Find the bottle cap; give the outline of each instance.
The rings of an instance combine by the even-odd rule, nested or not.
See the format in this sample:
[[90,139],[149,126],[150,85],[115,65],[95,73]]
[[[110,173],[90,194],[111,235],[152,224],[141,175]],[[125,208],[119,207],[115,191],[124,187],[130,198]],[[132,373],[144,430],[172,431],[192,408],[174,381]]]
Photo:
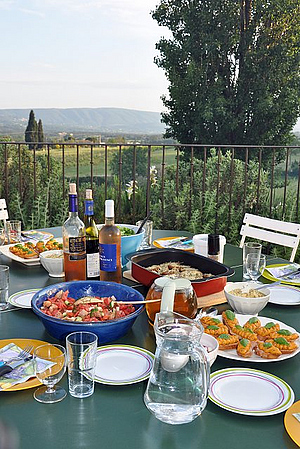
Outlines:
[[76,195],[77,193],[76,187],[76,183],[70,183],[69,186],[69,194],[71,194]]
[[208,254],[211,255],[216,255],[219,253],[220,249],[220,241],[219,234],[209,234],[208,237]]
[[91,200],[93,199],[92,192],[92,190],[90,189],[86,189],[86,199]]
[[114,200],[106,200],[105,203],[105,216],[109,218],[115,217],[114,216]]

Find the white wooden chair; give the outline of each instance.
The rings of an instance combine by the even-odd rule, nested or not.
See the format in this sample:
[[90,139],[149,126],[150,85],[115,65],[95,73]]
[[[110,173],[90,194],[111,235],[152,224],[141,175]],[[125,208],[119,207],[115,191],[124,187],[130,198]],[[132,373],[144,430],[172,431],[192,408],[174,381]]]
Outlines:
[[272,219],[246,213],[243,220],[243,224],[240,231],[242,238],[239,246],[243,247],[246,237],[252,238],[283,246],[292,248],[292,254],[291,252],[290,262],[294,261],[300,238],[300,224]]
[[6,226],[6,220],[8,220],[8,213],[6,207],[6,203],[5,199],[0,199],[0,221],[3,221],[3,225],[4,229]]

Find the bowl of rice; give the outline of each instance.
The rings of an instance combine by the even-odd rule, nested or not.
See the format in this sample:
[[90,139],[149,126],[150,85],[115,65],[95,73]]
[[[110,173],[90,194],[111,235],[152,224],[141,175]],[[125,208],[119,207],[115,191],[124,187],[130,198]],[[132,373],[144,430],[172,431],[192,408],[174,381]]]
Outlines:
[[63,251],[64,250],[48,250],[50,251],[45,251],[41,253],[40,254],[40,262],[43,267],[46,271],[48,271],[50,277],[64,277]]
[[250,315],[257,315],[267,304],[270,298],[270,291],[267,287],[257,290],[255,289],[263,284],[252,281],[247,282],[228,282],[224,288],[224,292],[227,300],[229,304],[236,313]]

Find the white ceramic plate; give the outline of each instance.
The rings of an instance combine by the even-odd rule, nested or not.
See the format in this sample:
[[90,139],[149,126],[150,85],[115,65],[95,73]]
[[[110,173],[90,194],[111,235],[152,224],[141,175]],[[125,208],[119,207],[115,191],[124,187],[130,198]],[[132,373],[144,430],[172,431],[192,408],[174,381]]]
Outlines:
[[[280,355],[277,359],[267,359],[260,357],[254,353],[251,357],[247,358],[237,355],[236,349],[224,350],[219,350],[218,355],[225,358],[234,360],[238,360],[246,362],[257,362],[261,363],[270,362],[276,362],[288,359],[297,355],[300,351],[300,343],[299,338],[296,342],[298,346],[298,349],[292,353]],[[256,317],[261,321],[262,327],[269,322],[279,323],[281,329],[286,329],[294,333],[295,332],[299,333],[293,328],[277,320],[270,318],[259,316]],[[239,324],[243,326],[253,315],[247,315],[235,314],[239,322]],[[222,320],[222,316],[220,315],[215,318]]]
[[95,381],[103,384],[114,385],[123,385],[136,383],[144,380],[148,378],[153,365],[154,355],[145,349],[129,345],[108,345],[97,348],[97,356],[95,372]]
[[40,265],[40,262],[38,254],[37,257],[33,259],[25,259],[18,256],[9,251],[9,249],[10,247],[15,245],[16,244],[12,244],[10,245],[5,245],[0,247],[0,252],[10,259],[21,263],[25,265],[30,266]]
[[283,286],[279,285],[270,288],[270,297],[269,302],[274,304],[281,305],[292,305],[290,306],[300,305],[300,291],[297,287],[287,286]]
[[41,289],[29,289],[27,290],[21,291],[14,294],[9,297],[8,302],[14,306],[24,308],[31,308],[31,300],[34,294]]
[[220,407],[232,412],[245,415],[260,416],[266,416],[280,413],[288,409],[294,403],[294,393],[290,386],[284,381],[276,376],[259,370],[243,368],[229,368],[212,373],[210,377],[210,386],[209,399]]
[[[12,245],[8,245],[0,246],[0,252],[12,260],[19,262],[27,266],[35,266],[40,265],[40,261],[39,256],[38,254],[37,257],[33,259],[25,259],[18,256],[9,251],[10,247],[16,245],[14,244],[10,244]],[[58,243],[62,243],[63,239],[61,238],[55,238],[55,239]],[[32,240],[32,243],[36,245],[36,241]],[[48,234],[51,235],[53,234]]]

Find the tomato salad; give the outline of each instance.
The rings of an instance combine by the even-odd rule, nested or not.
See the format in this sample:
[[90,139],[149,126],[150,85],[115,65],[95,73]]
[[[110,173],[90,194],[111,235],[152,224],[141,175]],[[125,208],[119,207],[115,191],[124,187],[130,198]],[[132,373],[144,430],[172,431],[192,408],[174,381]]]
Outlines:
[[41,308],[41,311],[50,316],[64,320],[78,322],[97,322],[120,319],[134,312],[135,308],[130,304],[122,304],[122,302],[116,302],[116,298],[114,296],[106,297],[94,297],[86,296],[76,300],[68,296],[69,292],[61,290],[54,294],[56,295],[45,300]]

